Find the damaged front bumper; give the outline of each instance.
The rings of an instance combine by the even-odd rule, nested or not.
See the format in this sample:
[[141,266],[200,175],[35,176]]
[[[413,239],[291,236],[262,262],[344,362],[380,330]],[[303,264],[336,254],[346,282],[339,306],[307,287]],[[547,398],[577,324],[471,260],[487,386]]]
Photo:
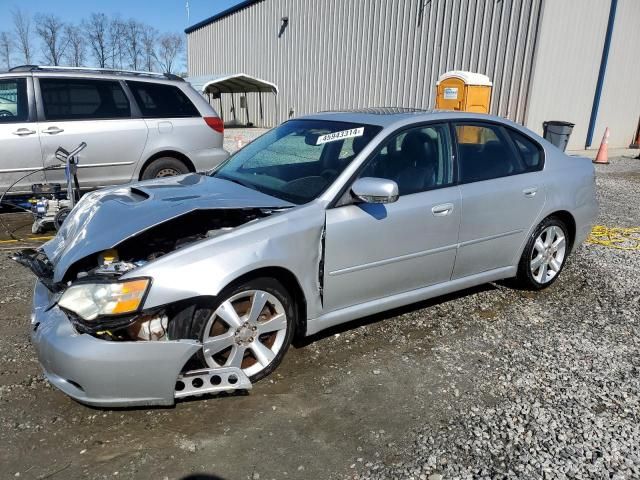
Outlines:
[[56,306],[51,307],[51,292],[38,280],[34,289],[31,336],[46,377],[52,384],[77,401],[91,406],[112,407],[163,405],[173,405],[176,398],[220,391],[251,388],[251,383],[240,369],[212,369],[187,372],[182,371],[189,359],[203,346],[195,340],[159,341],[108,341],[77,332],[64,312]]

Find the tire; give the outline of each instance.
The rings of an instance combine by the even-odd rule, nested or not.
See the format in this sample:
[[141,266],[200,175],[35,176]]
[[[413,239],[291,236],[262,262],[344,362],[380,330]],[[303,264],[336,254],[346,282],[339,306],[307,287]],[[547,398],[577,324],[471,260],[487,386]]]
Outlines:
[[70,212],[72,210],[68,207],[62,207],[55,215],[53,221],[54,227],[56,231],[59,231]]
[[[191,338],[203,342],[203,347],[197,355],[198,368],[214,368],[222,366],[233,366],[240,367],[253,383],[271,374],[282,360],[294,337],[297,311],[294,300],[280,282],[272,278],[262,277],[225,288],[210,306],[196,306],[191,315],[177,317],[169,324],[168,333],[170,338]],[[256,321],[251,311],[257,297],[266,301]],[[233,324],[228,319],[232,319],[237,324]],[[264,333],[260,333],[260,328],[264,328]],[[281,326],[282,329],[270,330]]]
[[185,174],[190,172],[185,163],[175,158],[169,157],[163,157],[153,160],[150,164],[146,166],[141,176],[141,180],[145,180]]
[[518,266],[516,282],[519,286],[531,290],[540,290],[548,287],[554,283],[563,269],[570,251],[570,237],[566,224],[558,218],[552,216],[543,220],[532,233],[525,247]]

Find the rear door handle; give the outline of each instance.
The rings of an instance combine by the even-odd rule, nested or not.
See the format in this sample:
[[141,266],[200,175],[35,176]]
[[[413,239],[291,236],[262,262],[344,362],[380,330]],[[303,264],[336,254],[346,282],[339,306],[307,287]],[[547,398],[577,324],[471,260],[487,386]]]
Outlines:
[[27,128],[19,128],[19,129],[11,133],[15,134],[13,135],[21,136],[25,136],[35,134],[36,132],[35,130],[31,130]]
[[58,127],[52,126],[43,131],[43,133],[52,134],[57,134],[62,132],[65,130]]
[[523,193],[525,197],[531,198],[535,196],[537,192],[537,187],[530,187],[523,190]]
[[450,214],[453,210],[455,206],[451,203],[446,203],[444,204],[437,205],[433,207],[432,208],[432,214],[435,216],[446,216]]

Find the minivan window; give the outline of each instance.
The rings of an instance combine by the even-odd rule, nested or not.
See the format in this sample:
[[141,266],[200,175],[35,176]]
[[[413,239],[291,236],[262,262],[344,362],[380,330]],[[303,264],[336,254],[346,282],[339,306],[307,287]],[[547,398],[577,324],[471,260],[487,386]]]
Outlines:
[[43,104],[44,112],[46,120],[80,120],[129,118],[131,114],[130,104],[123,90],[118,81],[81,79],[53,78],[40,78],[39,81]]
[[472,123],[456,123],[455,124],[461,183],[468,183],[523,173],[527,170],[521,160],[519,155],[513,148],[503,128],[497,125]]
[[0,123],[13,123],[24,122],[28,120],[28,103],[26,83],[26,79],[22,78],[12,78],[10,79],[0,80]]
[[145,82],[129,81],[127,83],[132,92],[144,118],[169,118],[192,117],[200,116],[198,111],[185,94],[178,88],[172,85],[168,85]]

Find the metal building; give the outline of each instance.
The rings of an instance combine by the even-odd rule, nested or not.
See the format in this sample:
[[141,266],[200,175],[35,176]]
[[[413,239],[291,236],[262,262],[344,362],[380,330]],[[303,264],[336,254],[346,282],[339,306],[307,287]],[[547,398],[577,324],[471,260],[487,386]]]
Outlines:
[[[188,28],[188,63],[190,76],[241,72],[274,82],[280,90],[278,112],[266,112],[253,123],[271,126],[273,118],[283,119],[322,110],[374,106],[406,106],[433,109],[435,86],[438,76],[448,70],[468,70],[488,75],[494,83],[491,113],[511,118],[541,133],[543,120],[567,120],[576,124],[569,148],[582,148],[591,143],[596,147],[606,125],[611,129],[610,146],[627,146],[632,142],[640,116],[640,89],[637,83],[640,65],[635,59],[640,41],[640,0],[248,0]],[[231,100],[222,102],[225,118],[231,114]],[[247,95],[252,111],[256,111],[257,99]]]

